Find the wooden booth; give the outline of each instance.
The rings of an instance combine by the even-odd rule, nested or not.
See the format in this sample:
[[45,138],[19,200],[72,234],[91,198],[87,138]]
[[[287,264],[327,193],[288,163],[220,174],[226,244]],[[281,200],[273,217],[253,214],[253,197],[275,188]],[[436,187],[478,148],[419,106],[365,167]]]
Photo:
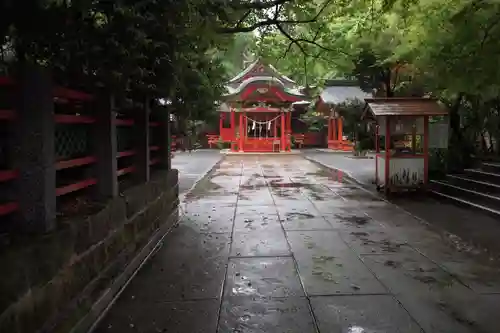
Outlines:
[[[383,189],[386,194],[397,191],[424,188],[428,184],[429,144],[429,118],[433,116],[441,116],[449,114],[436,100],[428,98],[365,98],[366,103],[363,118],[371,121],[375,124],[377,149],[375,164],[376,185],[378,190]],[[380,149],[381,136],[383,137],[384,151]]]
[[281,74],[273,67],[257,60],[241,73],[228,82],[226,86],[227,92],[223,97],[223,101],[220,106],[220,119],[219,140],[230,143],[231,151],[236,152],[291,152],[292,118],[292,112],[297,109],[297,102],[305,101],[306,97],[291,79]]
[[372,96],[362,90],[356,80],[340,79],[334,79],[326,81],[324,90],[321,93],[316,104],[316,109],[327,117],[328,121],[328,125],[327,144],[329,149],[344,151],[352,151],[354,147],[353,143],[344,135],[343,128],[343,119],[338,110],[338,106],[344,104],[344,105],[357,102],[362,103],[364,98]]

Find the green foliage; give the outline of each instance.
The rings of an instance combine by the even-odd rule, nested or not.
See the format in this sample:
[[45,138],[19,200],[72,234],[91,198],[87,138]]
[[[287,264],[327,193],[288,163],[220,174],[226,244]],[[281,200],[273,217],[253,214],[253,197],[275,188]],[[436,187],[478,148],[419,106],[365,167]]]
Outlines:
[[301,120],[308,125],[308,131],[313,132],[319,132],[324,131],[327,127],[327,119],[329,118],[313,109],[310,109],[305,113],[301,115]]
[[[337,0],[306,0],[224,1],[216,0],[158,1],[154,0],[110,2],[102,0],[88,1],[45,0],[27,2],[0,0],[0,30],[1,58],[8,63],[12,57],[21,64],[25,61],[38,62],[54,68],[55,77],[58,82],[92,90],[105,86],[121,97],[161,97],[171,100],[174,111],[180,119],[214,119],[215,103],[223,91],[222,83],[229,77],[236,74],[259,55],[301,85],[321,87],[325,80],[340,76],[356,76],[365,92],[375,90],[380,96],[421,96],[425,94],[439,98],[450,107],[451,145],[459,148],[446,155],[458,166],[467,164],[472,155],[499,154],[500,130],[500,59],[500,3],[491,1],[447,0]],[[312,129],[323,130],[325,120],[310,113],[304,119]],[[345,115],[347,127],[358,122]],[[13,70],[3,63],[0,70]]]

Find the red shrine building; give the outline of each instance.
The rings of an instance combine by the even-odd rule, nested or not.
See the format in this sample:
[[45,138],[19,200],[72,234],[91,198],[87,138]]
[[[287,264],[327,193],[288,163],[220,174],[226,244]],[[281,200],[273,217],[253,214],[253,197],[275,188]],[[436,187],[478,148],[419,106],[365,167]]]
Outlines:
[[300,90],[294,81],[278,72],[273,66],[266,64],[259,59],[251,64],[242,72],[230,80],[226,85],[227,92],[224,96],[219,109],[220,113],[220,122],[219,137],[221,141],[230,143],[232,152],[290,152],[292,147],[292,114],[304,112],[309,103],[306,96]]

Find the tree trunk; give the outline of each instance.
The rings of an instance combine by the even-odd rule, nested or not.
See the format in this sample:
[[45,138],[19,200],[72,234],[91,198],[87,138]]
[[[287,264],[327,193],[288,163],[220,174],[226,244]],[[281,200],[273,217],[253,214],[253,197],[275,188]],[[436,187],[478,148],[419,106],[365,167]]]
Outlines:
[[460,130],[460,117],[459,112],[460,106],[464,96],[464,93],[459,93],[456,99],[450,108],[449,117],[451,133],[457,140],[458,138],[458,142],[461,142],[463,138],[462,134]]
[[391,76],[391,70],[389,69],[383,71],[383,83],[385,88],[386,96],[387,97],[389,98],[394,97],[394,91],[392,87]]

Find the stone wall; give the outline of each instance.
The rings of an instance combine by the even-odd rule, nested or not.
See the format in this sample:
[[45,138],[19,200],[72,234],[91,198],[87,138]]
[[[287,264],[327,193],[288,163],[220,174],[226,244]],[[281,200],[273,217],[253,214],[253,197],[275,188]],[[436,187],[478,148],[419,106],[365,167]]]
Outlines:
[[0,332],[18,333],[33,332],[68,332],[90,311],[94,303],[101,298],[111,284],[124,272],[131,261],[154,235],[164,232],[178,222],[178,170],[159,170],[152,174],[150,181],[129,189],[106,204],[96,213],[84,218],[65,222],[63,226],[44,235],[22,236],[1,250],[0,255]]

